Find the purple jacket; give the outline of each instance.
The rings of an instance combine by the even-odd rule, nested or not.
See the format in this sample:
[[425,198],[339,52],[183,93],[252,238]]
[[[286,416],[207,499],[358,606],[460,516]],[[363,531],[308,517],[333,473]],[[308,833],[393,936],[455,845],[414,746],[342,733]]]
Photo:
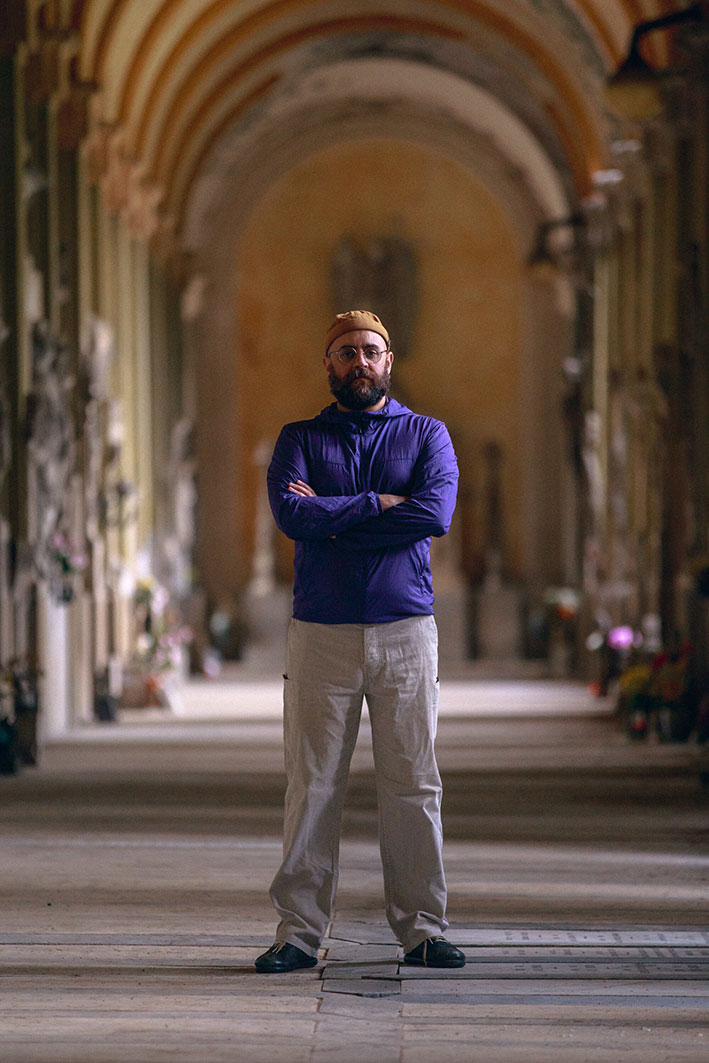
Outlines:
[[[447,533],[455,506],[458,473],[456,457],[445,424],[430,417],[416,414],[392,398],[379,413],[340,412],[334,402],[313,419],[291,423],[282,428],[268,472],[268,488],[271,507],[278,527],[295,542],[294,618],[321,623],[378,623],[432,613],[434,600],[429,555],[430,537]],[[288,483],[301,478],[318,494],[316,498],[300,498],[288,490]],[[378,497],[380,493],[406,495],[408,500],[383,512]]]

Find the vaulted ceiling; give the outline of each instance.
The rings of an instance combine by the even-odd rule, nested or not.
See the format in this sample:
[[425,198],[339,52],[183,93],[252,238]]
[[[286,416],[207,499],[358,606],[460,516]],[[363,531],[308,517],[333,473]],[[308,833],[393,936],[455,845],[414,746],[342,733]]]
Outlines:
[[[673,0],[84,0],[34,5],[78,34],[77,81],[96,87],[91,114],[92,135],[103,138],[105,164],[123,173],[123,187],[137,189],[155,205],[162,223],[189,244],[214,203],[228,194],[256,195],[273,177],[316,148],[358,135],[398,135],[435,143],[458,157],[492,152],[527,182],[543,212],[552,214],[591,191],[593,172],[605,165],[614,125],[603,104],[602,83],[625,53],[634,24],[687,5]],[[659,66],[666,62],[667,33],[649,36],[646,55]]]

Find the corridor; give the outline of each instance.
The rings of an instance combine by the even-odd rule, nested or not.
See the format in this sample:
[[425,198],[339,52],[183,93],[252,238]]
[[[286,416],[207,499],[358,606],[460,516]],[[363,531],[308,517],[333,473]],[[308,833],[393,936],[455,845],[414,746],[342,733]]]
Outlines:
[[459,972],[400,968],[400,954],[383,920],[370,744],[365,720],[354,759],[346,814],[337,910],[317,969],[270,977],[256,974],[252,961],[271,941],[274,923],[266,892],[279,858],[283,782],[277,684],[239,681],[185,686],[181,716],[138,711],[117,724],[83,728],[49,744],[39,768],[0,778],[2,926],[0,933],[2,1063],[228,1063],[351,1063],[366,1057],[377,1063],[469,1062],[705,1061],[709,1036],[709,976],[707,795],[699,785],[693,746],[628,742],[604,704],[573,683],[457,680],[443,684],[438,749],[443,779],[451,939],[465,949],[469,963]]
[[[0,776],[0,1063],[596,1063],[709,1061],[707,746],[673,741],[701,731],[709,717],[709,374],[708,360],[709,2],[659,0],[0,0],[0,667],[0,769],[39,747],[39,766]],[[408,969],[384,922],[371,744],[366,717],[352,765],[337,908],[317,968],[268,978],[253,969],[275,932],[267,890],[280,860],[284,787],[281,717],[282,648],[291,615],[317,624],[388,624],[429,616],[435,595],[442,699],[439,738],[451,940],[468,952],[462,970]],[[616,674],[630,712],[658,714],[672,742],[632,741],[586,685]]]

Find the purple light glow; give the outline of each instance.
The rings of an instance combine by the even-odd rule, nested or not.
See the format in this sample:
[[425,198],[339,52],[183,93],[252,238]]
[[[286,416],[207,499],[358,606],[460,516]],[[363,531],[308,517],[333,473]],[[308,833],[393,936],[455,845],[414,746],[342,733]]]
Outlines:
[[612,628],[609,632],[607,637],[608,645],[613,649],[617,651],[624,651],[629,649],[634,645],[635,634],[631,626],[624,625]]

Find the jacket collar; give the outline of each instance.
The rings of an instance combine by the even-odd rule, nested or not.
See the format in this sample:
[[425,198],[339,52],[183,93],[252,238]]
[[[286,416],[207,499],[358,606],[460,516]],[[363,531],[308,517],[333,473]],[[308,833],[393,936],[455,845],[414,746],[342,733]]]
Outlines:
[[400,416],[410,412],[407,407],[392,398],[388,398],[381,410],[372,412],[364,411],[343,411],[339,409],[335,401],[321,411],[319,418],[328,421],[342,424],[367,422]]

